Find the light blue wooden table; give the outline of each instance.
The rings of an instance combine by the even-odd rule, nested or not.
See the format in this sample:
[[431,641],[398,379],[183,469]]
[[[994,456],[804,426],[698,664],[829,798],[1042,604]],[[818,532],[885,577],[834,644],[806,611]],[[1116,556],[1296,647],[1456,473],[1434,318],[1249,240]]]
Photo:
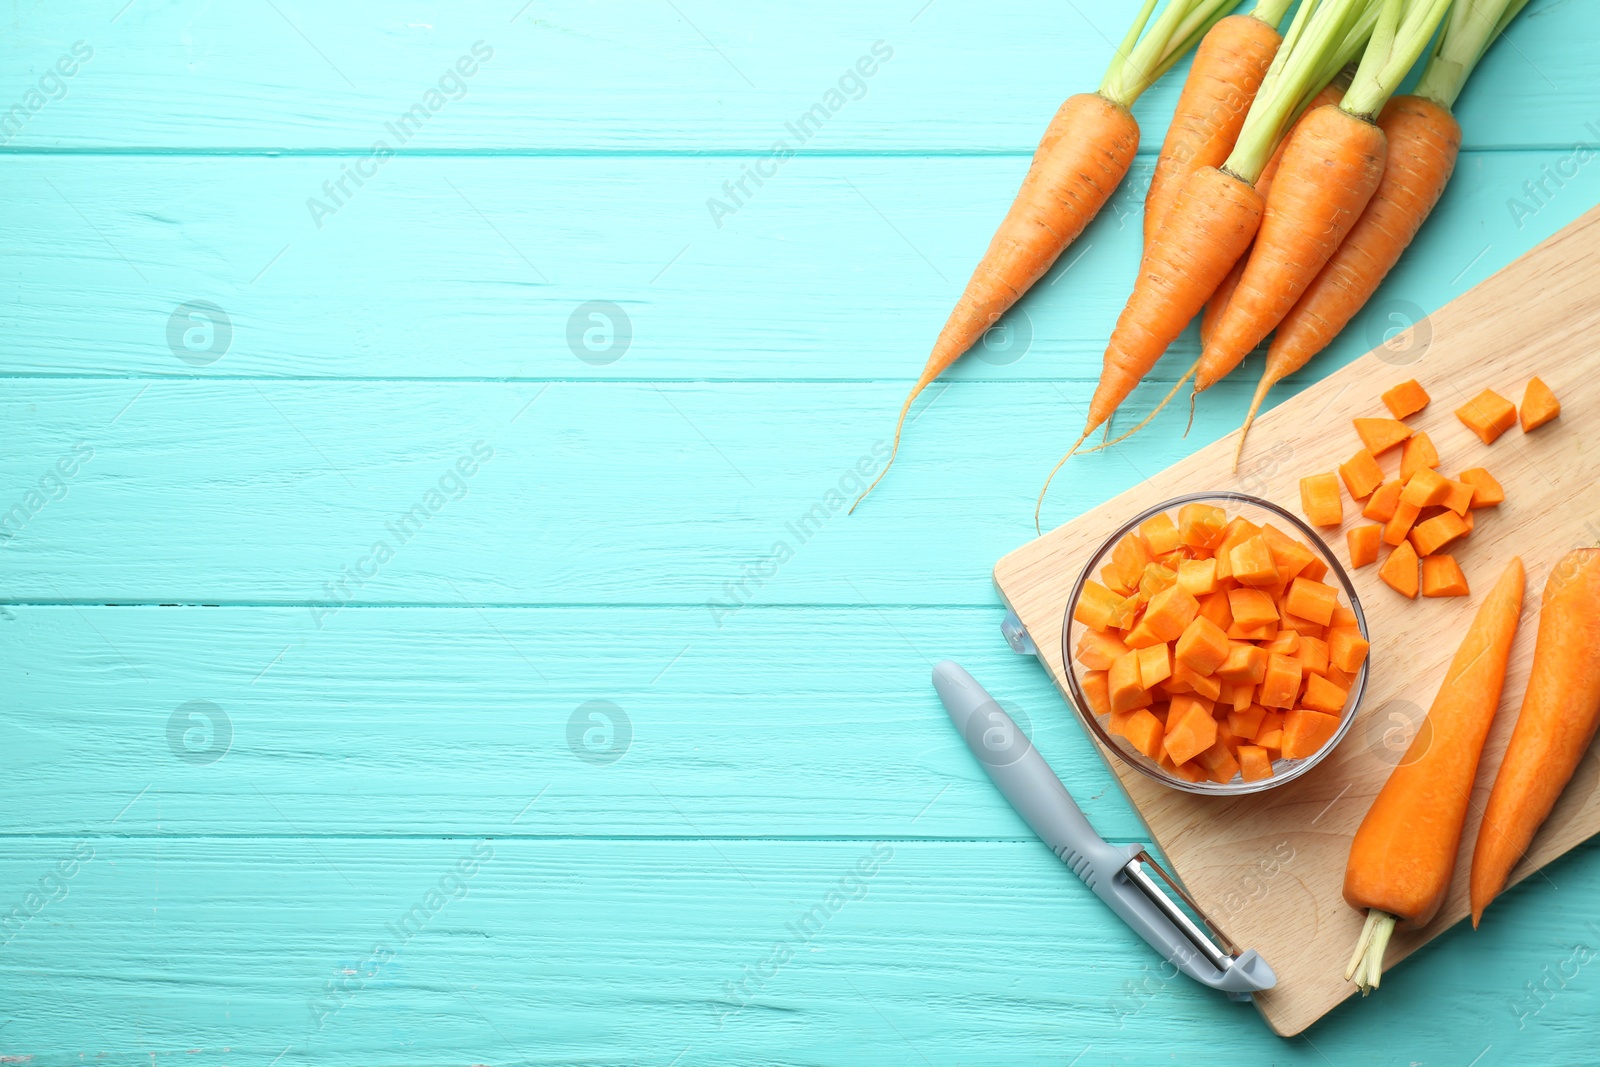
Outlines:
[[[1039,482],[1076,425],[1135,262],[1141,188],[1176,92],[1176,76],[1139,104],[1147,145],[1134,178],[995,343],[932,393],[892,477],[855,517],[837,508],[881,454],[892,415],[1060,98],[1092,87],[1135,4],[926,2],[753,5],[710,0],[547,2],[23,0],[0,30],[0,137],[4,137],[0,399],[0,740],[6,755],[0,843],[0,1063],[63,1064],[1041,1063],[1593,1064],[1600,863],[1586,847],[1511,895],[1484,932],[1455,931],[1299,1040],[1277,1040],[1248,1009],[1176,980],[1026,832],[952,733],[926,680],[931,660],[956,657],[1031,721],[1035,738],[1108,837],[1139,840],[1137,822],[1038,667],[1002,644],[990,564],[1028,537]],[[1308,374],[1318,375],[1478,281],[1600,200],[1600,168],[1572,146],[1600,140],[1599,16],[1580,0],[1534,0],[1460,102],[1467,147],[1443,205],[1371,309]],[[1216,389],[1184,441],[1176,415],[1122,449],[1074,463],[1047,513],[1062,522],[1238,424],[1244,380]],[[1147,406],[1195,352],[1191,337],[1133,402]],[[772,144],[821,101],[798,154],[773,162]]]

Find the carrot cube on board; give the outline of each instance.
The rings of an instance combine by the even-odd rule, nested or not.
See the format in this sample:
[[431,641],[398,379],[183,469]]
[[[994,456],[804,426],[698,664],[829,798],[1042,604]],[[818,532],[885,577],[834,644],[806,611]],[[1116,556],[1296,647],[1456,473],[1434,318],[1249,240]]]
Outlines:
[[1227,715],[1229,731],[1237,736],[1246,739],[1253,739],[1259,730],[1266,710],[1258,704],[1251,704],[1242,709],[1236,707]]
[[1466,482],[1447,479],[1449,489],[1441,504],[1459,515],[1465,515],[1470,508],[1474,492],[1473,486]]
[[1338,472],[1352,498],[1357,501],[1364,500],[1383,483],[1384,479],[1382,470],[1373,455],[1364,448],[1354,454],[1352,458],[1339,466]]
[[1292,706],[1299,692],[1302,676],[1302,668],[1298,659],[1273,652],[1269,657],[1268,667],[1258,695],[1259,704],[1269,708],[1287,708]]
[[1097,716],[1110,715],[1111,709],[1108,681],[1108,672],[1104,670],[1090,670],[1083,675],[1080,684],[1091,712]]
[[1217,559],[1187,560],[1179,564],[1176,581],[1179,586],[1197,598],[1213,593],[1217,587]]
[[1092,629],[1101,630],[1111,627],[1111,620],[1116,607],[1122,598],[1105,586],[1092,580],[1084,582],[1084,587],[1074,608],[1074,620]]
[[1496,506],[1505,500],[1504,492],[1499,482],[1482,467],[1463,470],[1458,476],[1459,480],[1472,486],[1474,491],[1471,505],[1473,509]]
[[1117,659],[1109,670],[1107,679],[1112,713],[1128,711],[1150,705],[1152,698],[1142,684],[1138,652],[1130,651]]
[[1164,724],[1147,709],[1137,709],[1127,713],[1120,724],[1120,733],[1135,749],[1148,758],[1155,759],[1162,753],[1165,731]]
[[1346,535],[1351,568],[1357,569],[1369,565],[1377,560],[1381,541],[1382,527],[1375,524],[1352,527]]
[[1429,395],[1417,381],[1413,379],[1399,384],[1383,393],[1381,399],[1396,419],[1404,419],[1421,410],[1427,405],[1430,399]]
[[1089,670],[1107,670],[1116,658],[1126,653],[1127,648],[1117,636],[1107,631],[1089,629],[1084,632],[1079,641],[1075,654],[1076,660]]
[[1468,527],[1462,517],[1451,511],[1447,511],[1441,514],[1417,524],[1410,533],[1409,538],[1418,556],[1424,557],[1431,556],[1446,544],[1468,532]]
[[1400,482],[1405,483],[1421,468],[1438,468],[1440,460],[1436,449],[1427,433],[1419,431],[1406,441],[1402,449],[1400,468]]
[[1177,661],[1199,674],[1206,675],[1212,674],[1226,659],[1229,651],[1229,640],[1224,631],[1209,620],[1197,616],[1187,626],[1175,645],[1174,654]]
[[1232,640],[1226,657],[1214,672],[1221,679],[1229,683],[1253,685],[1258,684],[1264,677],[1267,665],[1268,655],[1266,650],[1252,643]]
[[1256,781],[1268,779],[1273,776],[1272,761],[1266,749],[1256,745],[1240,745],[1237,750],[1237,758],[1240,768],[1240,775],[1244,781]]
[[1338,716],[1307,709],[1296,709],[1287,712],[1283,729],[1283,757],[1293,759],[1305,758],[1312,755],[1322,748],[1337,730],[1340,720]]
[[1176,764],[1180,765],[1196,757],[1217,741],[1217,724],[1208,705],[1188,696],[1176,696],[1172,701],[1165,733],[1164,746],[1167,755]]
[[1357,671],[1367,655],[1370,645],[1354,627],[1332,627],[1328,632],[1327,640],[1330,665],[1340,671],[1352,674]]
[[1175,660],[1173,666],[1173,676],[1171,681],[1188,692],[1214,702],[1220,698],[1222,684],[1221,680],[1213,675],[1200,673],[1180,661]]
[[1539,377],[1533,377],[1526,387],[1519,414],[1522,430],[1526,433],[1557,418],[1560,413],[1560,402],[1546,384]]
[[1423,467],[1412,474],[1405,484],[1400,497],[1400,502],[1412,504],[1420,508],[1440,505],[1449,493],[1449,481],[1429,467]]
[[1215,548],[1227,520],[1224,510],[1218,506],[1199,503],[1189,503],[1180,507],[1178,524],[1181,543],[1190,547],[1210,550]]
[[1234,625],[1246,628],[1257,628],[1270,624],[1275,625],[1279,619],[1279,613],[1271,597],[1259,590],[1246,588],[1237,588],[1228,591],[1227,595]]
[[1338,592],[1331,586],[1302,577],[1296,577],[1290,586],[1283,606],[1289,613],[1324,626],[1328,625],[1338,601]]
[[1140,685],[1147,690],[1152,689],[1171,675],[1172,669],[1171,645],[1162,643],[1136,650],[1135,654],[1138,658]]
[[1279,572],[1269,547],[1259,534],[1233,547],[1229,552],[1230,576],[1243,585],[1254,587],[1271,586],[1279,580]]
[[1382,537],[1383,542],[1392,546],[1396,546],[1403,543],[1420,514],[1421,508],[1402,500],[1396,506],[1395,513],[1385,525]]
[[1163,556],[1178,549],[1182,543],[1178,527],[1170,515],[1164,511],[1144,521],[1137,529],[1154,555]]
[[1353,424],[1366,449],[1375,457],[1399,445],[1412,435],[1412,429],[1398,420],[1385,418],[1354,418]]
[[1486,444],[1491,444],[1503,433],[1517,423],[1517,410],[1509,400],[1490,389],[1486,389],[1457,410],[1455,414],[1462,423]]
[[1403,541],[1392,551],[1379,572],[1379,578],[1400,594],[1414,600],[1418,594],[1419,583],[1417,554],[1409,541]]
[[1386,482],[1375,490],[1369,498],[1362,512],[1363,517],[1385,524],[1393,515],[1401,494],[1404,484],[1400,479]]
[[1328,642],[1319,637],[1302,634],[1296,656],[1302,666],[1302,678],[1308,680],[1310,675],[1325,675],[1329,666]]
[[1456,560],[1451,555],[1442,554],[1428,556],[1422,560],[1421,581],[1421,592],[1424,597],[1449,597],[1470,595],[1468,584]]
[[1344,707],[1348,695],[1347,691],[1318,674],[1312,674],[1307,677],[1304,692],[1301,698],[1301,705],[1308,709],[1334,714],[1340,713]]
[[1308,475],[1300,480],[1300,490],[1302,511],[1314,526],[1337,526],[1342,520],[1342,505],[1338,479],[1333,473]]

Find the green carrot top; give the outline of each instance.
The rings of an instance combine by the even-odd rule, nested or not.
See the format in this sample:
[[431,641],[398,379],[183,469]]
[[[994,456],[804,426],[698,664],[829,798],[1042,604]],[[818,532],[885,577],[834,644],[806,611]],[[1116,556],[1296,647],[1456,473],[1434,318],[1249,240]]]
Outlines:
[[[1099,95],[1128,108],[1210,30],[1239,0],[1173,0],[1140,39],[1157,0],[1146,0],[1127,35],[1118,47],[1099,88]],[[1261,7],[1286,6],[1288,0],[1263,0]]]
[[[1376,25],[1351,85],[1340,106],[1350,114],[1371,120],[1375,117],[1416,62],[1453,0],[1379,0],[1381,5]],[[1467,0],[1468,7],[1478,0]]]
[[1431,100],[1448,110],[1452,108],[1466,81],[1489,46],[1526,4],[1528,0],[1467,0],[1454,7],[1430,59],[1414,91],[1415,95]]

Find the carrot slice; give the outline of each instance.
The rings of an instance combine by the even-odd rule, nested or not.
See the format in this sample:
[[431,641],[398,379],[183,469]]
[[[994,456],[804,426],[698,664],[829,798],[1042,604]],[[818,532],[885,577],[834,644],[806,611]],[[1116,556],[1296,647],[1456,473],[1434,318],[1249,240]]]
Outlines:
[[1122,724],[1121,735],[1127,739],[1134,748],[1149,759],[1156,759],[1162,751],[1165,732],[1164,724],[1147,709],[1137,709],[1128,713]]
[[1469,595],[1468,583],[1456,560],[1450,554],[1430,555],[1422,560],[1421,581],[1421,592],[1424,597],[1449,597]]
[[1490,389],[1485,389],[1466,404],[1456,410],[1455,414],[1462,423],[1486,444],[1491,444],[1503,433],[1517,423],[1517,410],[1509,400]]
[[1267,779],[1273,776],[1272,763],[1266,749],[1255,745],[1240,745],[1237,751],[1241,777],[1246,781],[1257,781]]
[[1107,630],[1088,628],[1080,639],[1074,657],[1089,670],[1107,670],[1116,659],[1129,651],[1118,637]]
[[1430,397],[1421,385],[1414,379],[1402,383],[1384,392],[1380,398],[1396,419],[1404,419],[1421,410],[1428,404]]
[[1458,475],[1459,480],[1473,486],[1474,491],[1471,505],[1473,509],[1496,506],[1504,501],[1505,495],[1500,483],[1485,469],[1480,467],[1464,470]]
[[1330,665],[1343,672],[1354,674],[1365,660],[1370,646],[1355,627],[1330,627],[1327,639]]
[[1335,684],[1319,674],[1309,674],[1306,679],[1305,691],[1301,698],[1301,704],[1307,709],[1334,714],[1340,713],[1344,707],[1348,695],[1347,690]]
[[1413,474],[1424,467],[1435,468],[1439,467],[1440,459],[1436,449],[1427,433],[1423,431],[1419,431],[1406,441],[1402,448],[1400,471],[1400,479],[1402,483],[1409,481]]
[[1415,505],[1420,508],[1440,505],[1449,493],[1449,482],[1430,467],[1425,466],[1416,470],[1406,482],[1400,497],[1401,502]]
[[1409,539],[1418,556],[1426,557],[1432,555],[1447,543],[1467,533],[1468,529],[1462,517],[1450,511],[1444,513],[1419,523],[1410,531]]
[[1374,524],[1354,527],[1347,531],[1347,545],[1352,568],[1358,569],[1377,561],[1381,541],[1382,527]]
[[1362,512],[1363,517],[1385,524],[1392,518],[1401,493],[1403,489],[1403,482],[1399,480],[1385,482],[1374,491]]
[[1279,572],[1270,549],[1262,537],[1257,535],[1232,548],[1229,554],[1230,572],[1232,578],[1244,585],[1254,587],[1272,586],[1279,582]]
[[1149,706],[1152,700],[1148,691],[1143,687],[1138,652],[1132,649],[1115,661],[1109,670],[1107,680],[1112,714]]
[[1283,757],[1291,759],[1301,759],[1315,754],[1337,731],[1340,720],[1338,716],[1308,709],[1293,709],[1286,714],[1283,729]]
[[1417,598],[1419,585],[1418,568],[1418,557],[1412,545],[1407,541],[1402,541],[1391,553],[1379,572],[1380,579],[1402,595],[1412,599]]
[[[1217,569],[1217,560],[1213,558],[1202,560],[1186,560],[1181,562],[1177,570],[1177,584],[1197,598],[1216,592],[1218,582]],[[1466,488],[1470,499],[1470,487]]]
[[1227,658],[1229,651],[1229,640],[1224,631],[1207,619],[1196,617],[1189,623],[1176,643],[1174,650],[1175,659],[1186,667],[1202,675],[1212,674]]
[[1407,535],[1420,514],[1421,507],[1401,500],[1396,506],[1395,512],[1384,528],[1382,538],[1383,542],[1392,546],[1397,546],[1405,542]]
[[1449,487],[1448,492],[1441,504],[1459,515],[1466,515],[1471,506],[1474,493],[1473,485],[1462,481],[1446,479]]
[[1098,716],[1111,715],[1111,708],[1108,684],[1108,672],[1104,670],[1091,670],[1084,674],[1080,683],[1091,712]]
[[1339,481],[1333,473],[1309,475],[1300,480],[1300,489],[1302,510],[1313,525],[1324,526],[1338,526],[1342,520],[1342,503],[1339,491]]
[[1228,726],[1230,731],[1238,737],[1250,739],[1255,737],[1267,710],[1260,705],[1253,703],[1242,709],[1236,708],[1228,714]]
[[1302,668],[1298,659],[1274,652],[1270,656],[1266,673],[1260,687],[1259,702],[1262,706],[1272,708],[1290,708],[1301,688]]
[[1338,592],[1331,586],[1299,576],[1290,585],[1284,604],[1285,609],[1288,613],[1324,626],[1329,624],[1338,599]]
[[1163,556],[1178,549],[1182,543],[1179,529],[1169,513],[1163,512],[1141,523],[1138,530],[1155,556]]
[[1519,415],[1522,429],[1526,433],[1557,418],[1560,413],[1560,403],[1554,394],[1540,378],[1534,376],[1526,387]]
[[1379,418],[1353,418],[1353,424],[1365,447],[1372,455],[1377,456],[1401,444],[1411,436],[1413,432],[1407,425],[1395,419]]
[[1180,507],[1178,523],[1181,544],[1210,551],[1218,544],[1227,521],[1225,513],[1221,507],[1200,503],[1190,503]]
[[1171,675],[1173,665],[1171,647],[1166,642],[1136,650],[1138,664],[1140,684],[1146,690],[1152,689]]
[[1355,453],[1352,458],[1339,466],[1338,472],[1352,498],[1358,501],[1368,498],[1384,481],[1382,469],[1370,452],[1363,448]]
[[1176,764],[1180,765],[1194,758],[1214,744],[1217,737],[1217,724],[1211,713],[1210,703],[1191,696],[1182,695],[1173,697],[1164,740],[1166,755]]

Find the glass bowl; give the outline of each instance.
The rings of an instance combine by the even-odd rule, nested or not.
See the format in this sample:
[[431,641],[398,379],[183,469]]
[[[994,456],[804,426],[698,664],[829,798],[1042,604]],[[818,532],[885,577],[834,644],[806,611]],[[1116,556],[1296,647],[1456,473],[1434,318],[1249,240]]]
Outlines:
[[1316,753],[1299,759],[1274,759],[1272,777],[1248,782],[1237,775],[1226,784],[1204,780],[1193,783],[1172,774],[1134,748],[1126,739],[1112,734],[1090,708],[1081,684],[1087,669],[1075,660],[1074,650],[1086,627],[1073,617],[1086,582],[1097,575],[1120,539],[1146,520],[1164,512],[1173,512],[1189,502],[1219,505],[1230,520],[1239,515],[1259,525],[1270,522],[1287,534],[1299,536],[1329,568],[1324,581],[1334,583],[1355,615],[1362,638],[1370,641],[1366,620],[1351,579],[1318,533],[1300,518],[1270,501],[1239,493],[1217,491],[1174,497],[1135,515],[1108,536],[1085,565],[1073,587],[1065,612],[1062,649],[1072,703],[1086,729],[1117,757],[1151,779],[1178,790],[1207,796],[1239,796],[1278,787],[1303,775],[1325,758],[1350,731],[1366,687],[1371,656],[1364,660],[1354,678],[1336,732]]

